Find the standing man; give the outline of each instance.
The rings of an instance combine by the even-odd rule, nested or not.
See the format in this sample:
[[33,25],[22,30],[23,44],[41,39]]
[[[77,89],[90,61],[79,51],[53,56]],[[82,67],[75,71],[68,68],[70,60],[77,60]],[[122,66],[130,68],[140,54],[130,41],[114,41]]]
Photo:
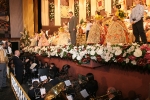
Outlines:
[[132,25],[133,31],[133,33],[135,37],[135,42],[139,43],[140,41],[140,36],[143,43],[147,43],[146,35],[144,31],[143,20],[144,10],[144,6],[140,4],[141,2],[141,0],[134,0],[136,6],[133,8],[130,16],[130,21]]
[[7,58],[5,50],[2,48],[4,48],[3,45],[4,45],[2,41],[0,41],[0,92],[2,92],[2,88],[5,87],[7,87],[6,82],[6,65],[8,61],[9,60],[5,58]]
[[77,24],[77,20],[75,16],[73,16],[73,12],[71,10],[69,13],[70,20],[69,23],[69,30],[71,42],[72,45],[76,45],[76,35],[77,29],[76,28]]
[[[22,80],[23,74],[24,64],[20,58],[19,59],[20,53],[20,52],[21,51],[17,50],[16,49],[14,57],[12,58],[13,60],[13,62],[15,66],[15,76],[17,80],[20,84],[22,84]],[[25,62],[28,62],[29,60],[30,59],[26,59]]]

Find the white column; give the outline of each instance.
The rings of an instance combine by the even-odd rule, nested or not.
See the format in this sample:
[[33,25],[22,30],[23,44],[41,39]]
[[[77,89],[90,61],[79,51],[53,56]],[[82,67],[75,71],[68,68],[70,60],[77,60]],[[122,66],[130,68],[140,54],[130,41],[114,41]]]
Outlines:
[[61,18],[60,5],[60,0],[54,0],[55,10],[55,26],[61,26]]
[[91,16],[95,16],[95,12],[97,9],[97,0],[91,0]]
[[69,11],[72,11],[74,14],[74,0],[69,0]]
[[105,10],[109,15],[111,13],[112,9],[112,0],[105,0]]
[[146,4],[149,5],[150,5],[150,0],[146,0]]
[[41,12],[42,16],[41,14],[42,18],[42,26],[49,26],[49,1],[47,0],[41,0],[41,2],[42,6],[41,4],[42,8],[41,6],[42,10],[41,8],[42,14]]
[[81,19],[86,20],[86,0],[79,0],[79,22]]

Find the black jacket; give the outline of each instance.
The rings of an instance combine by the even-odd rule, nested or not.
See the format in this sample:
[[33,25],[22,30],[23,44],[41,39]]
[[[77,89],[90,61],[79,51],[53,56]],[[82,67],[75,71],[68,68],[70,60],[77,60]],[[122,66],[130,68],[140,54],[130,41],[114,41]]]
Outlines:
[[23,74],[24,64],[21,59],[15,56],[13,56],[12,60],[13,58],[13,62],[15,66],[15,74],[18,75],[22,75]]

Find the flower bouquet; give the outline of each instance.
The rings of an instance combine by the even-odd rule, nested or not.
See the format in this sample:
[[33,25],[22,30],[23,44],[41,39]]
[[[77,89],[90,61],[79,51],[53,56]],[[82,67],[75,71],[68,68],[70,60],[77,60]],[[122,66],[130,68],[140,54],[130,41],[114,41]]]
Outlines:
[[119,9],[119,11],[118,9],[115,15],[120,19],[123,20],[125,17],[126,19],[126,13],[122,10]]

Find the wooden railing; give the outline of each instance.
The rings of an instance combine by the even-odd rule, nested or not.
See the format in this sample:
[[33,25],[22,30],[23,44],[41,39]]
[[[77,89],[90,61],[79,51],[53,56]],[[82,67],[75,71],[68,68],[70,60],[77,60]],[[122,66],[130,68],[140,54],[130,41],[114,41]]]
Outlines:
[[11,87],[14,93],[17,100],[30,100],[30,99],[22,87],[18,82],[12,73],[10,73],[11,83]]
[[10,69],[7,65],[7,77],[9,80],[10,76]]

